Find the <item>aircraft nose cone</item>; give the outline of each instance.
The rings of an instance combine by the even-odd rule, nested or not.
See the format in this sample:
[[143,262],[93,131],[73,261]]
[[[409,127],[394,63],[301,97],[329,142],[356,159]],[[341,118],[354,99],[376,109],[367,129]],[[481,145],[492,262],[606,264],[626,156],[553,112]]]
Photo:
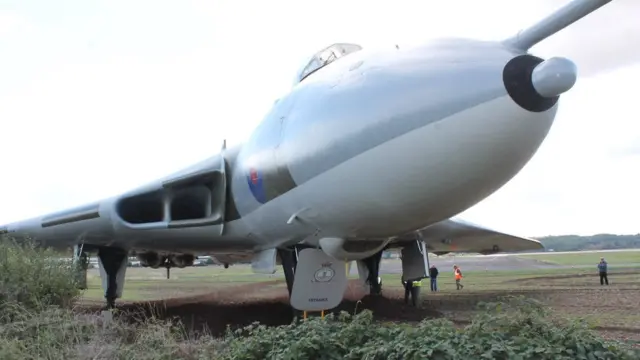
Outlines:
[[567,91],[573,87],[577,78],[577,68],[575,64],[568,59],[560,57],[555,57],[546,60],[536,66],[532,71],[531,80],[533,86],[539,95],[546,98],[551,98],[559,95]]

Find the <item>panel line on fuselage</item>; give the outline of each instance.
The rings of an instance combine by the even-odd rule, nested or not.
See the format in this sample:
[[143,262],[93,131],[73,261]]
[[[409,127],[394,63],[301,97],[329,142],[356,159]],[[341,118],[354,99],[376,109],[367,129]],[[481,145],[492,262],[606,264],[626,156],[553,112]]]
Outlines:
[[78,208],[56,213],[43,217],[41,221],[41,226],[44,228],[59,225],[71,223],[79,221],[92,219],[97,218],[100,216],[99,212],[100,204],[91,204]]

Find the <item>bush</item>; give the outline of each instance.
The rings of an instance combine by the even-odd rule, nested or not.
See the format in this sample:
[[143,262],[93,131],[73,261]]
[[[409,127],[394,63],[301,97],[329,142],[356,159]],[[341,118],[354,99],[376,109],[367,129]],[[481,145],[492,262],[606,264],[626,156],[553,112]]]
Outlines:
[[16,307],[22,307],[26,309],[38,311],[53,306],[68,307],[72,305],[80,294],[76,281],[75,273],[69,263],[57,260],[61,256],[50,249],[37,248],[34,242],[29,241],[19,244],[8,238],[0,239],[0,313],[5,319],[13,314],[10,310]]
[[370,311],[353,316],[344,313],[337,317],[329,316],[324,320],[310,319],[300,324],[274,328],[269,328],[256,324],[242,330],[228,333],[228,346],[221,358],[250,360],[257,359],[363,359],[374,360],[381,359],[530,359],[640,359],[640,352],[630,350],[621,344],[605,341],[590,331],[584,323],[556,320],[540,303],[522,298],[511,298],[502,302],[482,304],[483,311],[465,329],[458,329],[448,320],[425,320],[416,326],[386,325],[375,323]]
[[179,324],[153,319],[149,319],[137,325],[131,325],[124,321],[112,321],[105,325],[102,316],[96,315],[75,313],[69,309],[52,308],[37,312],[20,311],[17,319],[7,324],[0,325],[0,359],[6,360],[55,359],[63,360],[80,359],[120,359],[124,360],[135,359],[199,359],[216,354],[216,350],[220,342],[210,336],[205,336],[199,339],[190,339]]
[[448,320],[426,320],[416,325],[375,323],[371,312],[365,311],[355,316],[344,313],[326,316],[324,320],[313,318],[286,326],[271,327],[255,324],[240,330],[228,331],[224,338],[218,339],[206,334],[193,338],[177,323],[149,318],[134,326],[117,317],[106,325],[100,316],[76,313],[69,306],[79,295],[71,268],[67,265],[51,261],[49,256],[59,257],[51,251],[28,246],[18,246],[10,242],[0,242],[0,306],[3,316],[0,322],[0,359],[61,359],[201,359],[205,358],[251,360],[258,359],[534,359],[640,359],[640,351],[633,351],[616,342],[606,342],[595,334],[582,322],[555,318],[541,303],[523,298],[507,298],[500,302],[481,304],[481,310],[469,326],[460,329]]

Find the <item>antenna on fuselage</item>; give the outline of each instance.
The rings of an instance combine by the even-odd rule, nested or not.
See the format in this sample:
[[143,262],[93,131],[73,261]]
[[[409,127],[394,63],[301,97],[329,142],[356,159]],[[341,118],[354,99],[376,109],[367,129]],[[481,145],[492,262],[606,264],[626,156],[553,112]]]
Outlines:
[[603,6],[611,2],[613,0],[573,0],[567,4],[533,25],[520,31],[519,33],[503,41],[504,45],[526,51],[536,44],[570,25]]

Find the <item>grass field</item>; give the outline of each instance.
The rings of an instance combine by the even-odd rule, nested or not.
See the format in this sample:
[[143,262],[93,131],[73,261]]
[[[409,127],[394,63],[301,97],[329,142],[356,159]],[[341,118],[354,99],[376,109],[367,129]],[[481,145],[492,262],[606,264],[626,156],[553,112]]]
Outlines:
[[[452,274],[444,269],[438,279],[439,292],[429,292],[429,279],[424,279],[422,290],[422,308],[432,311],[464,325],[475,312],[478,304],[483,301],[494,301],[505,295],[522,295],[542,301],[559,314],[583,318],[607,336],[623,339],[640,344],[640,268],[611,267],[608,286],[600,286],[596,269],[579,267],[601,257],[596,253],[590,253],[588,257],[573,256],[573,254],[546,254],[527,256],[561,265],[577,265],[576,269],[570,267],[546,269],[515,268],[507,271],[465,271],[463,282],[465,289],[456,291]],[[248,314],[252,313],[269,322],[270,317],[282,313],[282,309],[272,310],[266,304],[263,311],[252,309],[253,304],[265,301],[285,307],[287,300],[286,286],[281,272],[271,275],[253,274],[249,266],[236,264],[228,269],[217,266],[197,267],[174,270],[167,281],[164,269],[129,268],[122,301],[128,303],[174,298],[183,299],[185,304],[203,303],[190,315],[189,310],[181,310],[180,316],[201,316],[203,311],[214,317],[220,317],[224,313],[229,319],[239,313]],[[393,306],[402,306],[403,291],[399,274],[382,274],[383,295],[396,301]],[[90,270],[88,277],[89,288],[83,296],[87,305],[102,301],[103,294],[97,270]],[[638,262],[632,253],[604,254],[609,263],[625,262],[629,263]],[[357,300],[364,295],[358,281],[353,279],[346,297]],[[222,303],[247,304],[248,308],[205,310],[219,307]],[[404,314],[402,319],[415,318]],[[353,274],[349,278],[358,279]],[[405,309],[399,312],[413,311]],[[390,314],[388,320],[394,320]]]
[[[605,257],[609,265],[610,271],[616,272],[636,268],[640,271],[640,249],[629,250],[573,253],[543,253],[519,255],[513,257],[561,266],[570,268],[557,268],[539,269],[532,267],[519,267],[514,265],[508,270],[492,270],[491,266],[481,271],[477,270],[465,271],[465,282],[470,284],[467,291],[476,291],[487,292],[509,290],[527,290],[561,288],[575,289],[596,284],[597,278],[580,278],[580,282],[573,277],[559,281],[523,281],[532,277],[591,274],[595,276],[597,263],[601,257]],[[234,265],[227,269],[220,266],[194,267],[172,270],[170,279],[166,279],[165,269],[133,268],[127,269],[126,281],[123,300],[128,301],[155,300],[165,298],[199,295],[226,288],[231,285],[254,283],[277,280],[284,280],[281,270],[272,275],[254,274],[249,265]],[[88,272],[88,289],[85,294],[86,299],[102,299],[103,293],[97,268]],[[400,274],[382,274],[385,287],[401,289]],[[447,278],[449,270],[441,268],[442,274],[440,278],[442,291],[453,290],[453,281]],[[631,275],[615,275],[611,280],[626,282]],[[388,264],[400,264],[399,260],[383,260]],[[487,261],[485,257],[479,258],[478,262]],[[350,278],[355,279],[358,275],[351,273]],[[502,257],[497,260],[507,259],[511,257]]]
[[[189,267],[182,269],[172,269],[170,279],[166,279],[166,271],[162,269],[138,268],[127,268],[125,287],[122,300],[127,301],[137,301],[189,296],[204,294],[233,285],[270,281],[283,278],[281,273],[270,275],[254,274],[249,266],[233,266],[228,269],[218,266],[196,267]],[[84,299],[103,299],[103,294],[98,269],[90,269],[88,273],[88,288],[84,295]]]
[[611,269],[618,267],[626,267],[634,265],[640,267],[640,249],[630,249],[619,251],[599,251],[575,253],[556,253],[550,252],[522,255],[518,255],[518,257],[528,259],[533,259],[559,265],[572,266],[592,266],[595,268],[601,257],[604,257]]

